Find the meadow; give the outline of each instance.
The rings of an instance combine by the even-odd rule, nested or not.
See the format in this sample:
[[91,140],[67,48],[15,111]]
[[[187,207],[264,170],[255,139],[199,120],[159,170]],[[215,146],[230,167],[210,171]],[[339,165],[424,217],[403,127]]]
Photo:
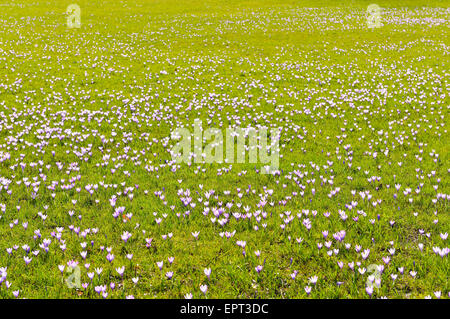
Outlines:
[[[449,36],[450,1],[313,0],[108,0],[0,0],[0,298],[420,298],[450,298],[449,229],[449,106]],[[264,175],[259,163],[177,163],[170,154],[176,142],[170,136],[178,127],[192,128],[195,119],[202,120],[204,128],[279,128],[279,169]],[[80,7],[80,27],[68,27],[66,8],[73,3]],[[368,27],[367,7],[374,2],[381,8],[379,27]]]

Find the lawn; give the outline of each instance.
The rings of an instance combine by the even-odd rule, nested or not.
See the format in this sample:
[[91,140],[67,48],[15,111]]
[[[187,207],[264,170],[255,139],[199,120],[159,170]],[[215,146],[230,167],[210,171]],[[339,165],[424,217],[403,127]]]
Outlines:
[[[421,298],[449,298],[450,163],[449,144],[449,51],[450,1],[426,0],[397,1],[227,0],[131,0],[127,1],[47,0],[1,0],[0,11],[0,298]],[[279,130],[279,166],[265,175],[263,162],[209,162],[200,154],[187,163],[173,158],[174,132],[181,127],[193,132],[196,118],[202,121],[203,132],[212,127],[224,133],[229,127]],[[369,27],[367,9],[372,2],[380,6],[379,26]],[[79,25],[74,25],[65,9],[73,3],[80,7]],[[203,134],[203,147],[212,141]]]

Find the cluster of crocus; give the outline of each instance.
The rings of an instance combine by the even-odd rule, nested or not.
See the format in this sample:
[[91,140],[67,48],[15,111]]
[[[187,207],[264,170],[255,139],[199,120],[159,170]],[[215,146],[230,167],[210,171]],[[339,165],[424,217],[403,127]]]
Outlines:
[[[342,297],[405,297],[405,285],[418,296],[447,298],[448,230],[448,138],[447,67],[433,60],[445,60],[449,47],[444,40],[450,11],[444,8],[386,9],[383,22],[394,36],[374,42],[369,36],[352,45],[334,40],[335,34],[367,30],[361,9],[269,7],[246,10],[220,18],[208,16],[208,23],[190,14],[160,17],[162,22],[172,22],[170,30],[150,23],[141,11],[125,15],[119,29],[111,12],[101,13],[102,18],[77,34],[78,53],[66,49],[72,46],[73,32],[47,37],[47,25],[36,31],[27,19],[4,19],[0,31],[15,29],[21,35],[16,39],[7,31],[0,52],[3,75],[0,87],[0,161],[0,226],[1,242],[0,295],[8,297],[38,297],[47,292],[53,297],[130,298],[156,295],[194,298],[242,292],[248,295],[268,293],[275,280],[282,282],[286,294],[322,297],[331,286]],[[280,131],[280,168],[264,175],[263,152],[269,145],[238,147],[237,157],[259,150],[259,163],[224,160],[211,165],[204,160],[209,152],[218,155],[225,144],[210,129],[221,130],[243,128],[244,134],[234,131],[232,143],[252,139],[252,129],[275,128]],[[181,128],[194,131],[195,119],[202,119],[205,130],[195,137],[188,163],[179,163],[172,157],[175,144],[172,133]],[[322,40],[303,45],[289,40],[302,30]],[[60,284],[64,289],[46,290],[45,284],[28,287],[31,278]],[[281,34],[269,51],[264,48],[267,31]],[[251,41],[229,43],[227,36],[245,33]],[[42,10],[48,19],[58,24],[52,10]],[[418,39],[414,28],[419,28],[423,37]],[[193,45],[181,48],[187,40]],[[208,146],[201,144],[215,138]]]

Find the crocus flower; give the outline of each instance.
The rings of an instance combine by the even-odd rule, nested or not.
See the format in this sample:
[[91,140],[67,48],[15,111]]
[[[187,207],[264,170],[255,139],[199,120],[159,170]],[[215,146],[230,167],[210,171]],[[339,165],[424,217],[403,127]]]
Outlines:
[[125,270],[125,267],[124,266],[116,268],[117,273],[122,277]]
[[308,286],[304,286],[306,287],[304,289],[308,296],[311,292],[312,288],[313,287]]
[[366,293],[370,296],[372,296],[373,292],[373,286],[367,286],[365,290],[366,290]]

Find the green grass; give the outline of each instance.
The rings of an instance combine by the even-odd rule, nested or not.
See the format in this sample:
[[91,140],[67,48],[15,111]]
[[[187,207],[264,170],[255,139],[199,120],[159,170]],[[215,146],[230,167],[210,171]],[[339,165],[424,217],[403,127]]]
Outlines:
[[[0,155],[10,155],[0,162],[0,203],[6,205],[0,219],[0,267],[7,267],[7,280],[12,286],[0,285],[0,298],[14,298],[13,291],[26,298],[102,298],[93,287],[115,283],[115,290],[107,289],[108,298],[182,298],[189,292],[196,298],[204,298],[199,285],[208,284],[207,298],[370,298],[365,290],[368,273],[360,274],[357,270],[373,264],[385,264],[380,289],[375,289],[372,297],[422,298],[438,291],[448,298],[449,256],[440,257],[433,252],[433,247],[447,248],[450,241],[439,236],[449,232],[448,200],[433,201],[438,193],[449,194],[449,98],[449,61],[448,57],[449,1],[375,1],[382,9],[382,27],[370,30],[366,23],[366,9],[373,1],[202,0],[176,1],[24,1],[3,1],[0,5]],[[280,176],[258,174],[261,164],[180,164],[174,173],[170,161],[171,132],[181,125],[192,125],[195,118],[203,119],[203,127],[253,126],[283,127],[280,143]],[[58,267],[73,259],[79,262],[82,283],[89,283],[88,289],[68,289]],[[202,214],[205,200],[210,208],[233,203],[228,223],[223,227]],[[73,2],[81,7],[81,28],[67,28],[65,10]],[[113,218],[110,200],[113,195],[132,217],[128,222]],[[176,192],[189,189],[196,207],[185,207]],[[339,253],[328,257],[321,231],[329,230],[328,239]],[[25,266],[23,244],[40,253]],[[83,230],[97,228],[99,233],[79,236],[69,229],[70,224]],[[237,221],[231,214],[241,212],[248,205],[253,218]],[[366,190],[381,203],[374,207],[358,194]],[[65,252],[55,236],[57,227],[64,227]],[[341,230],[347,230],[344,243],[337,243],[331,236]],[[115,258],[110,264],[100,247],[111,247]],[[86,274],[98,267],[104,270],[91,281]],[[286,212],[295,218],[282,230],[281,226]],[[52,240],[47,254],[40,245],[45,237]],[[91,196],[84,187],[94,183],[99,187]],[[220,238],[219,233],[237,231],[232,239]],[[384,261],[390,247],[396,249],[387,266]],[[124,230],[133,234],[125,244],[120,238]],[[236,244],[238,240],[246,241],[245,256]],[[309,232],[301,222],[309,217],[312,227]],[[354,200],[359,203],[352,211],[344,208]],[[364,261],[360,252],[370,248],[370,256]],[[213,189],[216,193],[206,200],[205,191]],[[349,216],[345,221],[338,216],[341,209]],[[115,270],[125,265],[123,279]],[[311,276],[319,277],[316,285],[308,283]],[[173,279],[167,280],[165,272],[174,271]],[[309,216],[296,217],[303,210],[309,210]],[[151,247],[147,249],[145,238],[153,238]],[[212,268],[210,280],[202,271]],[[340,190],[334,197],[327,196],[339,186]],[[18,245],[10,256],[5,249]],[[254,267],[264,264],[262,272],[258,274]],[[349,262],[362,263],[350,270]],[[155,263],[164,260],[162,272]],[[42,238],[32,238],[38,228]],[[164,200],[153,194],[162,190]],[[303,288],[312,286],[309,297]],[[191,233],[201,231],[197,241]],[[79,254],[87,250],[86,262]],[[298,272],[295,281],[290,276],[294,270]],[[161,237],[173,232],[171,240]],[[167,258],[173,256],[175,260],[170,266]],[[367,181],[375,175],[380,181]],[[413,194],[402,194],[409,187]],[[262,197],[269,203],[261,207]],[[262,210],[268,215],[260,221]],[[25,181],[39,184],[24,186]],[[244,195],[238,198],[237,187]],[[47,215],[45,222],[38,213]]]

